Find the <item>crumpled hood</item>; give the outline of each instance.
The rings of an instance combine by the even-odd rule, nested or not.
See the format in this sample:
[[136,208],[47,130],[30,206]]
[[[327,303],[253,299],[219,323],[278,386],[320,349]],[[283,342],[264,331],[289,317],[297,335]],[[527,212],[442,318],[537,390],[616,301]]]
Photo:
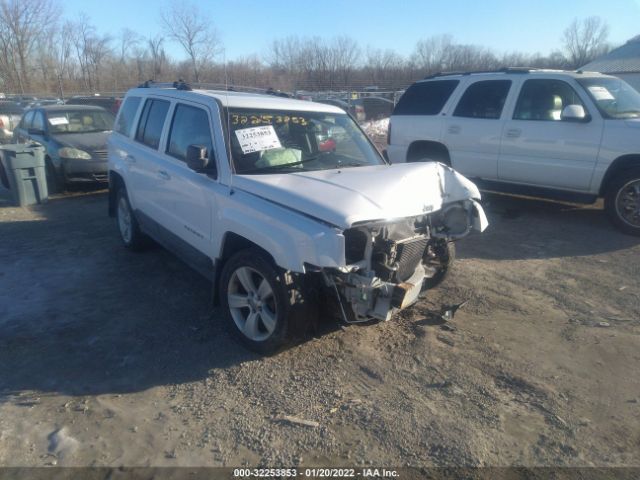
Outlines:
[[111,131],[103,131],[101,132],[79,133],[71,133],[55,134],[51,136],[61,145],[88,151],[103,150],[107,150],[107,139]]
[[350,228],[354,223],[414,216],[439,210],[443,204],[472,198],[479,201],[480,193],[473,183],[452,169],[439,163],[408,163],[294,173],[261,175],[235,175],[233,181],[234,187],[324,221],[342,229]]

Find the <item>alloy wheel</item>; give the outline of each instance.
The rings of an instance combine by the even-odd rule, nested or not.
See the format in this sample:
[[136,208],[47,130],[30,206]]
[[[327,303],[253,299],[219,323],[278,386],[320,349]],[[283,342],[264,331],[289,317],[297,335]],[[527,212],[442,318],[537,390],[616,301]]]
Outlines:
[[243,266],[236,269],[230,277],[227,292],[229,310],[237,327],[244,336],[253,341],[260,342],[265,340],[271,336],[275,330],[277,319],[277,306],[272,286],[262,274],[253,268]]

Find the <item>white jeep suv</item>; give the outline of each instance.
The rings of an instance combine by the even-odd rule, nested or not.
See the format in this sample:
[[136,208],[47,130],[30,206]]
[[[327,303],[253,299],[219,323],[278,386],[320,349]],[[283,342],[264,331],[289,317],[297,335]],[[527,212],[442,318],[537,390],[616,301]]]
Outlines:
[[110,215],[116,216],[122,241],[129,249],[141,249],[150,236],[214,282],[215,296],[226,312],[227,327],[250,347],[264,353],[276,350],[317,315],[329,309],[348,323],[389,319],[393,313],[414,303],[422,292],[442,281],[453,259],[452,241],[487,226],[477,187],[449,167],[436,163],[389,165],[350,116],[335,106],[263,95],[227,91],[193,90],[181,82],[172,86],[147,85],[128,91],[109,140]]
[[392,163],[435,160],[449,165],[487,189],[591,203],[604,196],[606,211],[614,224],[627,233],[640,235],[640,93],[618,78],[595,73],[520,69],[506,69],[501,71],[460,74],[438,74],[413,84],[400,99],[390,119],[387,154]]

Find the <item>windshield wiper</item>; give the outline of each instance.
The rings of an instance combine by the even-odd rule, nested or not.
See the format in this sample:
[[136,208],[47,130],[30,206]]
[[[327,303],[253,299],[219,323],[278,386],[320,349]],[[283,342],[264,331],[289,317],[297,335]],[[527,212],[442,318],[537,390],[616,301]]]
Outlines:
[[346,167],[360,167],[367,166],[368,164],[356,162],[351,162],[349,163],[344,163],[338,164],[337,168]]
[[266,171],[275,170],[286,169],[286,168],[304,164],[318,159],[320,155],[318,155],[299,161],[285,164],[268,166],[251,169],[242,171],[237,174],[245,174],[258,173]]

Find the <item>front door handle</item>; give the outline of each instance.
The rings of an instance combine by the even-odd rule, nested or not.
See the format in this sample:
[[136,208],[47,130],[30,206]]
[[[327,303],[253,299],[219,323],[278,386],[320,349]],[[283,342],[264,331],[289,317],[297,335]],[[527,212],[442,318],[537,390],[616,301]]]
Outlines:
[[164,170],[160,170],[157,172],[160,179],[161,178],[163,180],[167,180],[167,181],[171,179],[170,175]]
[[517,138],[521,135],[522,131],[519,129],[508,129],[506,132],[506,136],[510,138]]
[[448,129],[448,133],[453,134],[459,134],[461,131],[461,127],[458,125],[450,125]]

